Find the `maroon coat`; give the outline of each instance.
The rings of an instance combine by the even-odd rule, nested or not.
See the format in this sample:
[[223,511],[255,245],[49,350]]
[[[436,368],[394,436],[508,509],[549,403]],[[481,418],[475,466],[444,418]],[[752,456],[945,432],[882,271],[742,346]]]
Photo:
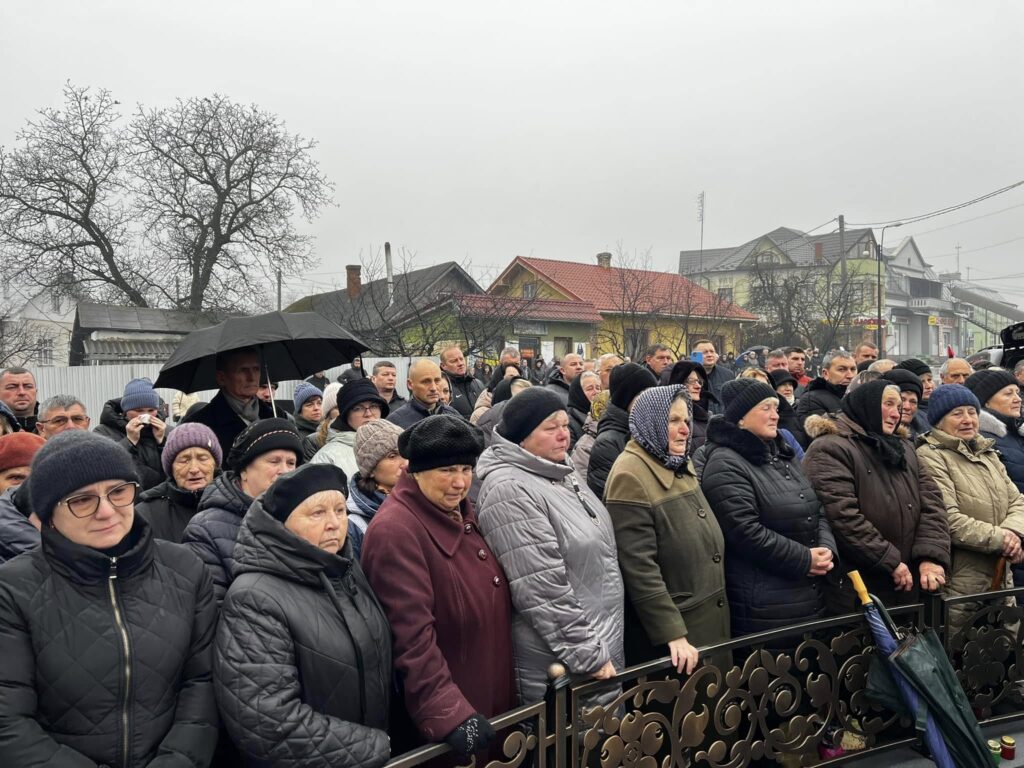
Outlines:
[[403,683],[407,709],[415,725],[429,741],[440,741],[476,711],[491,718],[516,707],[511,630],[512,601],[505,574],[479,531],[471,502],[462,502],[463,523],[457,523],[424,497],[413,478],[404,475],[378,510],[368,528],[362,545],[361,564],[390,622],[393,635],[395,668]]

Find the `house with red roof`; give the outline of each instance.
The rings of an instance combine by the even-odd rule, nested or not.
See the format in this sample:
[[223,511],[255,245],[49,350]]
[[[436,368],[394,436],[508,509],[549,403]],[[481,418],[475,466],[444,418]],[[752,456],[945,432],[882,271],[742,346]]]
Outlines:
[[610,351],[638,360],[648,346],[655,343],[665,344],[679,356],[686,353],[698,339],[712,339],[721,352],[741,350],[743,324],[754,324],[758,318],[722,296],[707,290],[677,273],[613,265],[611,253],[600,253],[593,263],[588,263],[518,256],[507,266],[486,292],[490,295],[536,302],[575,303],[581,315],[592,312],[601,319],[589,327],[589,337],[544,339],[534,334],[519,334],[518,343],[524,353],[535,345],[553,344],[553,355],[559,356],[582,347],[588,356],[596,356]]

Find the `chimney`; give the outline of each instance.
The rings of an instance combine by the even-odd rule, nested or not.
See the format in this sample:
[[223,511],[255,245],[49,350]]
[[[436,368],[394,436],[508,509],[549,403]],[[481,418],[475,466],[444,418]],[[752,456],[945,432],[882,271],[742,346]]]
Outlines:
[[819,264],[823,263],[824,259],[823,254],[823,242],[815,242],[815,263]]
[[361,289],[361,280],[360,275],[361,269],[361,265],[346,265],[347,283],[346,291],[349,298],[354,299],[359,296]]
[[603,268],[611,268],[611,262],[612,254],[608,252],[601,252],[596,255],[598,265]]

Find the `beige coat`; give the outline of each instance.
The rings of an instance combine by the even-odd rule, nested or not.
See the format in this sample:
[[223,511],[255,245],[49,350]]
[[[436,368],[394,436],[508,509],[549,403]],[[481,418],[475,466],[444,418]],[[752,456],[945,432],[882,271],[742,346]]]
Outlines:
[[[1009,529],[1024,537],[1024,497],[1009,478],[994,446],[994,441],[979,436],[968,442],[935,429],[920,439],[917,451],[922,464],[940,486],[947,510],[952,548],[952,563],[945,591],[950,597],[989,591],[1003,547],[1004,530]],[[954,625],[962,623],[970,606],[958,609],[955,605],[949,616]],[[1007,567],[1003,587],[1012,587],[1011,573]]]

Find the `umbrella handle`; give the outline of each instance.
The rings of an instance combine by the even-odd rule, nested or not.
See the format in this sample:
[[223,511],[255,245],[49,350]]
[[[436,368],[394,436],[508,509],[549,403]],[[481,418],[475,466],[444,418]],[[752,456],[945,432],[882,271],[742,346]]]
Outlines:
[[872,601],[866,586],[858,570],[853,570],[847,574],[859,599],[863,605],[869,605]]
[[990,583],[989,591],[996,591],[1002,589],[1004,584],[1007,561],[1006,557],[1000,557],[997,563],[991,584]]

